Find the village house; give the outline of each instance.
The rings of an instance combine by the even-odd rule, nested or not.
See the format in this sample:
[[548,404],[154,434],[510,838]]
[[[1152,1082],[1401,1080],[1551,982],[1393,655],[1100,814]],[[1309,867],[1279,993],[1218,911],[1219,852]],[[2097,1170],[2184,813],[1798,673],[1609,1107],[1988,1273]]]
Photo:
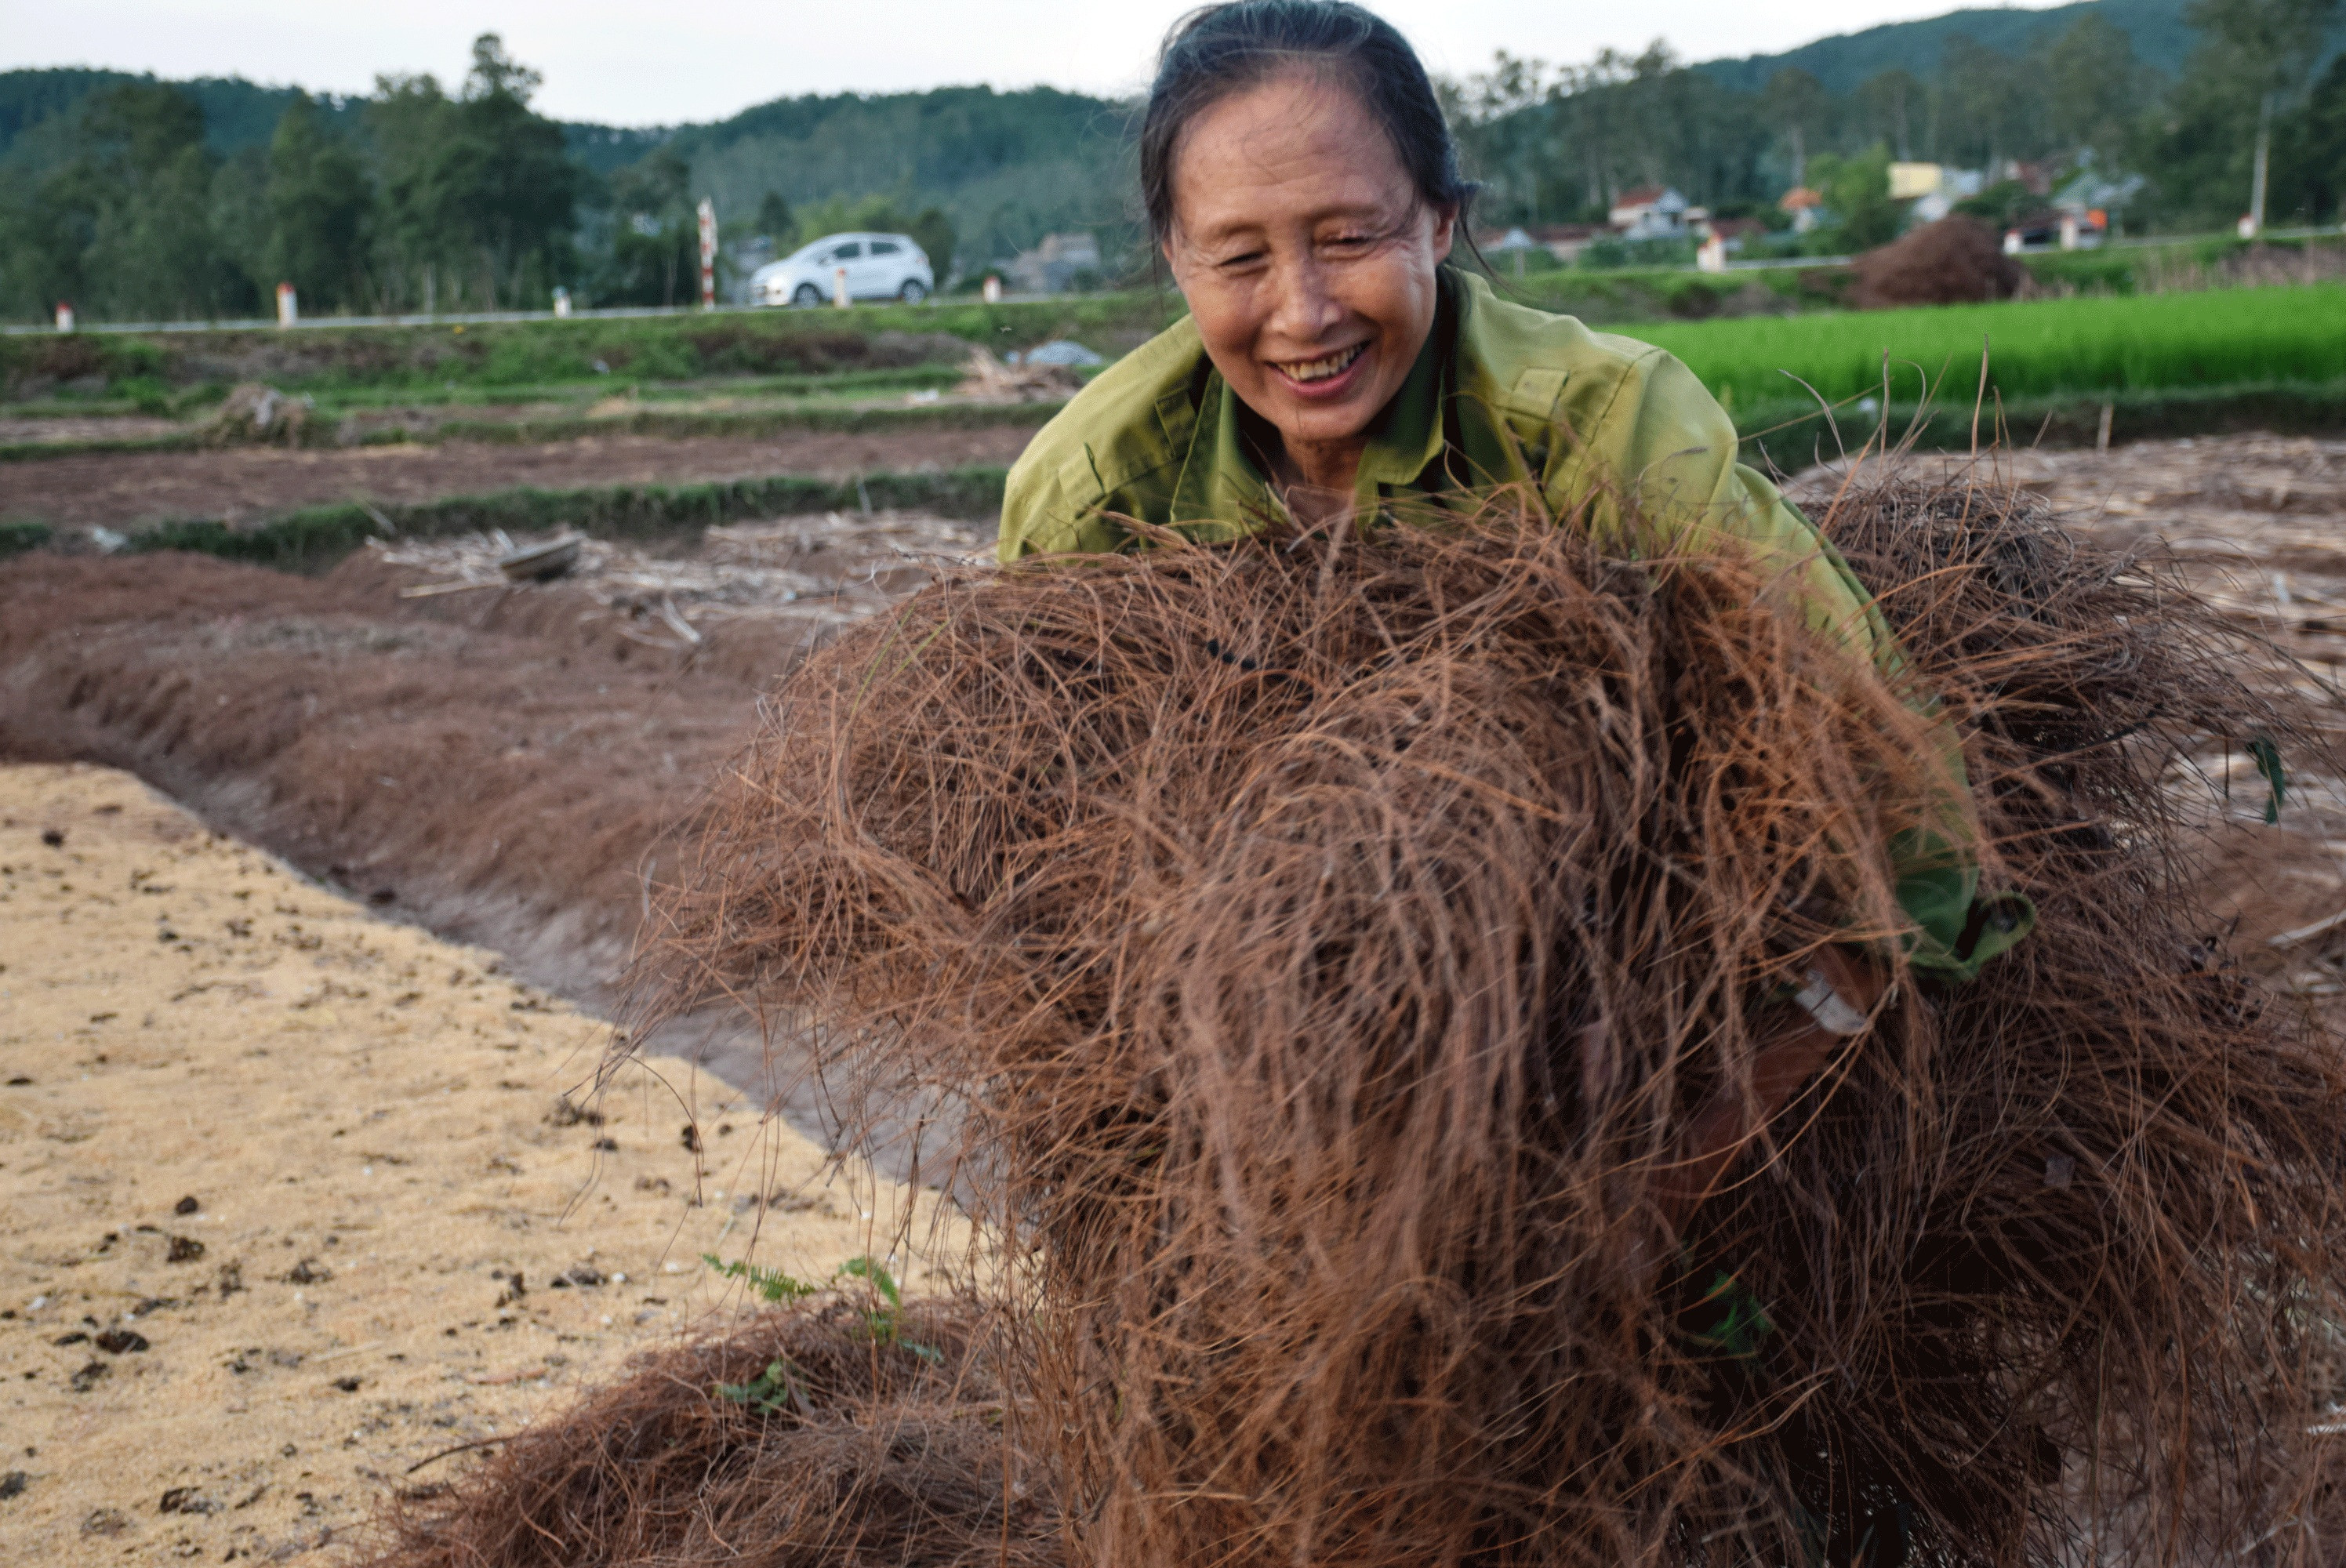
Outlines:
[[1824,210],[1822,194],[1806,186],[1796,186],[1779,199],[1779,209],[1791,217],[1793,232],[1802,234],[1810,232],[1820,226]]
[[1687,235],[1689,219],[1698,209],[1691,209],[1686,198],[1675,188],[1650,185],[1622,192],[1608,211],[1608,223],[1624,239],[1635,240],[1679,238]]

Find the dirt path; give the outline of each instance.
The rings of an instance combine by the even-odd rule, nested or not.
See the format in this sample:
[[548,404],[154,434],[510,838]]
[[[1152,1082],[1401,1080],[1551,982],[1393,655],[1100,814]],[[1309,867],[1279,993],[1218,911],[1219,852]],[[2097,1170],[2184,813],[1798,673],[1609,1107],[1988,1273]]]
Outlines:
[[[216,837],[126,775],[87,768],[0,768],[0,1555],[14,1563],[280,1560],[342,1539],[399,1489],[430,1485],[461,1457],[417,1465],[456,1445],[491,1441],[738,1300],[698,1259],[708,1249],[819,1278],[884,1241],[903,1195],[847,1173],[826,1185],[813,1145],[742,1109],[729,1090],[673,1058],[654,1059],[578,1120],[562,1107],[604,1049],[603,1027],[501,972],[496,957],[375,920],[245,846]],[[706,1152],[682,1145],[689,1118]]]
[[622,484],[669,484],[798,473],[840,477],[863,473],[1010,463],[1032,437],[1029,428],[994,427],[867,433],[801,432],[753,440],[617,435],[520,445],[466,443],[311,450],[243,448],[220,451],[76,454],[0,463],[0,517],[33,519],[58,526],[125,525],[170,518],[250,519],[315,504],[359,499],[408,503],[525,486],[561,489]]

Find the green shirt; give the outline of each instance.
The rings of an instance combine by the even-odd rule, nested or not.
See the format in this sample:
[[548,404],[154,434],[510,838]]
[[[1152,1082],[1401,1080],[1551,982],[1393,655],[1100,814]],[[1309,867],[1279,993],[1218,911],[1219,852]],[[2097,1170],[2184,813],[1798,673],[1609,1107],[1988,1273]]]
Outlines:
[[[1401,389],[1375,424],[1360,463],[1355,499],[1365,514],[1392,500],[1435,501],[1502,484],[1535,482],[1554,515],[1583,515],[1600,537],[1622,525],[1617,496],[1627,492],[1646,534],[1701,548],[1706,536],[1729,537],[1794,575],[1810,621],[1863,657],[1894,670],[1898,650],[1878,608],[1836,552],[1761,473],[1738,461],[1739,443],[1729,417],[1681,362],[1661,350],[1494,297],[1484,280],[1444,269],[1436,325]],[[1208,359],[1195,323],[1186,318],[1098,375],[1031,443],[1009,473],[998,551],[1005,563],[1028,555],[1122,550],[1130,539],[1113,514],[1173,526],[1204,543],[1237,537],[1283,507],[1250,453],[1242,406]],[[2025,934],[2035,918],[2023,899],[1978,900],[1977,830],[1952,744],[1952,783],[1937,831],[1903,834],[1892,847],[1901,905],[1915,924],[1908,956],[1916,967],[1963,979]]]

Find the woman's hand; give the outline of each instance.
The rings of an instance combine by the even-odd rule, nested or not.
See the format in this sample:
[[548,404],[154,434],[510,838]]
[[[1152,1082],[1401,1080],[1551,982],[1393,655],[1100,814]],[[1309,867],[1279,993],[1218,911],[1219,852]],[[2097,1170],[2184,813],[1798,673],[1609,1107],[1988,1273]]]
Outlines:
[[1690,1122],[1681,1141],[1678,1159],[1658,1177],[1655,1189],[1656,1207],[1673,1233],[1681,1232],[1701,1203],[1717,1191],[1738,1156],[1851,1037],[1865,1032],[1891,982],[1879,962],[1852,948],[1826,947],[1814,954],[1802,992],[1780,1009],[1780,1022],[1759,1048],[1752,1064],[1749,1097],[1731,1085],[1723,1086]]

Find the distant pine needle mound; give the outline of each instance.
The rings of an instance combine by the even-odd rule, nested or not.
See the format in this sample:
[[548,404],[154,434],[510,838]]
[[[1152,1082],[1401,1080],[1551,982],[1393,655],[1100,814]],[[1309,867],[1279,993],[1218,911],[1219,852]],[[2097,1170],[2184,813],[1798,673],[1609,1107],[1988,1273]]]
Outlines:
[[[945,580],[816,657],[776,696],[767,733],[714,792],[696,861],[667,900],[651,983],[670,1009],[729,993],[811,1035],[856,1136],[923,1115],[958,1127],[956,1187],[991,1237],[966,1312],[1005,1421],[974,1473],[1049,1492],[1017,1551],[1097,1563],[1663,1564],[1898,1561],[1976,1565],[2314,1553],[2308,1532],[2279,1530],[2318,1490],[2314,1443],[2345,1276],[2336,1044],[2257,1002],[2213,955],[2190,898],[2195,807],[2167,775],[2209,742],[2294,744],[2301,727],[2252,672],[2258,654],[2158,571],[2082,545],[2020,493],[1853,484],[1821,520],[1903,638],[1909,688],[1852,666],[1743,557],[1681,551],[1622,561],[1508,495],[1470,518],[1196,547],[1158,531],[1133,555],[1034,563]],[[1902,983],[1872,1030],[1790,1106],[1676,1241],[1652,1204],[1695,1107],[1747,1084],[1771,998],[1819,942],[1892,938],[1901,922],[1881,844],[1912,823],[1937,768],[1918,693],[1963,739],[1994,880],[2035,898],[2038,932],[1966,987]],[[694,1508],[682,1475],[549,1459],[564,1485],[516,1491],[514,1457],[446,1508],[523,1508],[539,1527],[464,1563],[811,1561],[732,1515],[716,1547],[612,1556],[564,1520]],[[1723,1274],[1765,1310],[1721,1323]],[[765,1441],[800,1454],[801,1427],[781,1420]]]
[[1888,244],[1859,255],[1851,264],[1855,280],[1851,302],[1860,309],[1887,309],[1909,306],[1988,302],[2015,297],[2027,282],[2027,274],[2018,262],[2004,253],[1997,236],[1973,218],[1957,213],[1920,227]]

